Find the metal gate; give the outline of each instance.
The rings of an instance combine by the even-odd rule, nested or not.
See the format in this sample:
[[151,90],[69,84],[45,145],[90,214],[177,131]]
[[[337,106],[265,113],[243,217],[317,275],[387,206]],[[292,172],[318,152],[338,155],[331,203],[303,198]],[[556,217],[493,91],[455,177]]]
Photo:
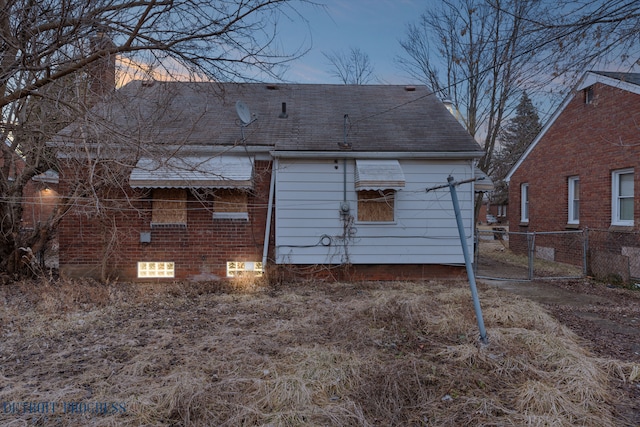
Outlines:
[[476,277],[486,279],[524,281],[543,278],[548,279],[571,279],[585,277],[587,269],[587,243],[586,234],[583,230],[552,232],[509,232],[506,227],[496,227],[480,228],[476,229],[475,242],[474,265]]

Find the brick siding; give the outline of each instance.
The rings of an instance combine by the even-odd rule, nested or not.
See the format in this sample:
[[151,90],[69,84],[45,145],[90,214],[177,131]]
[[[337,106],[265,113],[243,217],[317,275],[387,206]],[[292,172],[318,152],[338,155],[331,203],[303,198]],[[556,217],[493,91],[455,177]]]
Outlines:
[[[586,104],[582,90],[576,93],[511,178],[509,186],[509,206],[508,217],[511,231],[531,232],[554,231],[577,228],[606,229],[613,233],[633,230],[619,230],[611,226],[612,171],[627,168],[634,168],[635,178],[634,230],[638,229],[640,218],[640,207],[638,196],[640,189],[640,141],[639,137],[640,113],[640,95],[606,85],[596,83],[593,87],[593,102]],[[568,179],[572,175],[580,178],[580,204],[579,225],[568,225]],[[522,183],[529,183],[529,224],[520,224],[521,210],[520,188]],[[521,252],[526,246],[523,236],[511,236],[510,246],[513,250]]]
[[[175,262],[175,279],[213,279],[226,277],[226,261],[262,261],[262,257],[271,169],[271,163],[267,161],[255,161],[255,185],[248,197],[248,220],[234,219],[213,219],[213,200],[200,201],[189,191],[187,221],[186,226],[151,226],[152,202],[149,191],[128,189],[123,193],[114,192],[109,198],[123,200],[126,194],[131,204],[123,204],[106,216],[96,216],[93,207],[77,205],[62,221],[59,228],[60,270],[63,276],[90,276],[102,279],[111,277],[127,280],[137,279],[137,261]],[[61,175],[61,192],[69,192],[70,182],[64,180],[65,170]],[[141,233],[150,233],[151,241],[147,243],[141,242]]]

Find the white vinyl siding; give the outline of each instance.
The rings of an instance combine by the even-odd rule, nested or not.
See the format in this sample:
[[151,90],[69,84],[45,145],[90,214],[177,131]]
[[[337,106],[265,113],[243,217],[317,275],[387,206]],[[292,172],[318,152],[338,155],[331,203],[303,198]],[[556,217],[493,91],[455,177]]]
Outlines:
[[612,172],[612,225],[630,226],[634,225],[634,172],[632,168]]
[[579,191],[579,177],[568,177],[568,224],[579,224],[579,198],[580,200]]
[[524,182],[521,186],[521,223],[529,223],[529,184]]
[[[395,216],[393,223],[360,223],[356,220],[358,199],[355,184],[355,160],[347,160],[346,183],[346,198],[353,220],[347,227],[346,233],[340,210],[344,196],[344,173],[342,160],[279,159],[276,175],[276,263],[281,264],[339,264],[347,262],[354,264],[460,264],[464,262],[448,187],[426,193],[428,187],[446,184],[449,173],[458,180],[471,179],[472,171],[470,162],[399,160],[405,179],[405,187],[396,191],[394,200]],[[473,202],[472,185],[468,184],[457,188],[470,252],[473,246]]]

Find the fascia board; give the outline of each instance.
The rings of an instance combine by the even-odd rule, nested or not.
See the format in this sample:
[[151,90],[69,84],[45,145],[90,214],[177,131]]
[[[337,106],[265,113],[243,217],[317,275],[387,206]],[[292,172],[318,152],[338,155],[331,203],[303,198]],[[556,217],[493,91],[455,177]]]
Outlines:
[[461,152],[364,152],[342,151],[272,151],[271,154],[274,158],[326,159],[345,158],[370,159],[465,159],[481,158],[485,153],[481,151]]
[[596,83],[600,83],[609,86],[621,89],[636,94],[640,94],[640,86],[632,83],[627,82],[592,72],[587,72],[578,85],[573,89],[578,91],[586,88]]

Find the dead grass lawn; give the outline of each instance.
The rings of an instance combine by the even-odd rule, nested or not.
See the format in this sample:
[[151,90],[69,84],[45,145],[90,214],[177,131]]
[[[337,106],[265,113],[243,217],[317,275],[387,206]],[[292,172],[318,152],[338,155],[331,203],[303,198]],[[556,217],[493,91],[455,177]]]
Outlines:
[[637,365],[595,358],[580,346],[578,338],[532,302],[494,289],[482,289],[481,298],[490,344],[479,347],[476,322],[467,284],[435,282],[413,283],[308,283],[276,288],[194,284],[148,285],[81,283],[68,281],[51,284],[21,283],[0,288],[0,335],[0,425],[95,426],[301,426],[305,425],[404,426],[516,425],[521,426],[624,426],[615,409],[617,397],[609,384],[612,376],[638,382],[640,370]]

